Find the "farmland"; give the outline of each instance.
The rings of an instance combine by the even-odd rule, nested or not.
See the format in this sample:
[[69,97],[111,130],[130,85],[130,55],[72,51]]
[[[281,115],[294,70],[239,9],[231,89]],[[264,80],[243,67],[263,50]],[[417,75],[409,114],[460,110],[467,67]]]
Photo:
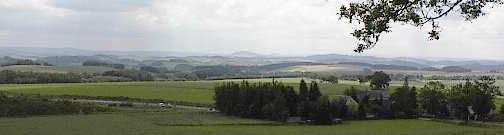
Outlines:
[[[160,99],[176,101],[183,101],[188,102],[209,104],[213,103],[214,86],[219,83],[230,81],[234,81],[239,82],[244,80],[220,80],[218,81],[170,81],[148,82],[120,82],[98,83],[78,83],[56,84],[25,84],[21,85],[13,84],[8,84],[0,85],[0,90],[13,92],[28,93],[54,95],[71,95],[94,96],[106,96],[115,97],[124,96],[133,98],[152,99]],[[352,86],[351,84],[330,84],[326,83],[321,85],[322,92],[328,95],[343,94],[344,90]],[[297,88],[300,80],[299,78],[281,78],[277,80]],[[250,79],[249,82],[271,82],[271,79]]]
[[[239,82],[244,81],[241,79],[235,79],[233,80],[198,81],[166,81],[144,82],[118,82],[96,83],[73,83],[51,84],[0,84],[0,90],[4,91],[51,95],[70,95],[93,96],[102,96],[117,97],[122,96],[134,98],[149,99],[159,99],[177,101],[181,101],[197,103],[209,104],[213,103],[214,86],[217,84],[230,81]],[[359,85],[359,83],[355,81],[340,81],[340,84],[334,84],[326,83],[320,84],[322,93],[326,95],[339,95],[343,94],[344,90],[353,86],[356,87],[367,87],[368,84]],[[300,78],[277,78],[276,80],[291,86],[297,89]],[[271,82],[272,79],[247,79],[250,83],[257,82]],[[402,85],[402,82],[398,81],[393,81],[389,90],[390,91]],[[424,82],[411,81],[410,85],[419,87],[423,87]],[[504,88],[504,81],[498,80],[497,85],[501,86],[501,89]],[[443,83],[451,84],[455,84],[455,82],[447,82],[443,81]],[[306,82],[315,81],[315,80],[307,79]]]
[[[349,134],[366,135],[370,134],[377,135],[420,135],[427,134],[438,135],[453,134],[472,135],[476,134],[495,135],[503,134],[504,130],[499,128],[486,128],[470,127],[424,120],[382,120],[348,121],[341,125],[319,126],[311,125],[283,124],[276,122],[225,116],[221,114],[202,111],[176,109],[172,110],[146,109],[121,109],[115,112],[86,115],[37,116],[22,118],[0,118],[0,131],[12,135],[36,134],[40,135],[63,134],[73,135],[88,134],[103,135],[154,134],[194,134],[217,135],[248,134],[252,135],[261,134],[294,134],[329,134],[344,135]],[[0,90],[25,93],[34,93],[52,95],[63,95],[108,96],[116,97],[121,96],[148,99],[161,99],[209,104],[213,103],[214,88],[216,84],[230,81],[239,82],[244,80],[237,79],[233,80],[197,81],[169,81],[147,82],[125,82],[89,83],[41,84],[0,84]],[[354,81],[341,81],[338,84],[321,83],[321,92],[327,95],[342,94],[345,89],[352,86],[361,87],[368,87],[364,84],[360,85]],[[296,88],[301,78],[277,78],[276,80]],[[273,79],[248,79],[249,82],[269,82]],[[400,86],[401,82],[393,82],[391,89]],[[413,82],[412,85],[421,86],[421,82]],[[502,104],[504,100],[498,99],[496,104]],[[307,82],[316,81],[307,78]]]
[[44,135],[62,134],[69,135],[82,135],[86,134],[103,135],[125,135],[152,134],[179,135],[183,134],[198,135],[226,135],[243,134],[252,135],[263,134],[280,135],[284,134],[301,135],[311,134],[324,135],[345,135],[349,134],[356,135],[423,135],[427,134],[432,135],[444,135],[448,134],[467,135],[498,135],[504,133],[504,129],[494,128],[464,127],[459,125],[420,120],[383,120],[361,121],[349,121],[339,125],[324,126],[302,125],[279,125],[275,122],[255,120],[224,116],[216,113],[201,112],[185,110],[152,110],[125,110],[118,112],[88,115],[39,116],[24,118],[10,118],[0,119],[0,132],[10,135],[27,135],[31,134]]

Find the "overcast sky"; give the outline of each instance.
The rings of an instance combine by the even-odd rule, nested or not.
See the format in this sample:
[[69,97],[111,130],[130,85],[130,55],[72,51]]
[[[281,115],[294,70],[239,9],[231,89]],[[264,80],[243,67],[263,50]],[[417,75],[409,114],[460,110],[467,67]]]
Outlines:
[[[345,20],[338,20],[337,12],[342,0],[184,0],[0,0],[0,46],[31,47],[66,47],[97,50],[152,50],[188,52],[221,53],[225,54],[243,50],[266,54],[295,55],[324,54],[330,53],[353,54],[356,41],[349,33],[356,27]],[[504,59],[504,7],[489,9],[489,14],[472,22],[465,22],[455,16],[450,19],[446,19],[440,24],[443,28],[440,41],[427,41],[427,34],[428,28],[421,29],[406,25],[393,25],[393,32],[383,35],[377,47],[360,55],[369,55],[393,57],[409,56],[418,57],[435,57]]]

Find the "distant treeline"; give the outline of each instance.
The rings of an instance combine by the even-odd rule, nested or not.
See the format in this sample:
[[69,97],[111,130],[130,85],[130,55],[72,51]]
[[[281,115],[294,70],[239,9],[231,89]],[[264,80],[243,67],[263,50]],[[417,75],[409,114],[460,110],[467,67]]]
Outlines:
[[267,71],[276,70],[297,65],[305,65],[316,64],[318,63],[302,62],[296,63],[284,63],[267,65],[255,66],[248,66],[226,65],[199,66],[194,66],[186,64],[179,64],[170,70],[165,67],[147,66],[140,66],[138,69],[142,71],[153,73],[157,77],[160,79],[173,80],[209,80],[232,79],[242,79],[257,78],[280,77],[302,77],[304,74],[301,72],[269,72]]
[[452,72],[457,72],[459,73],[470,72],[473,70],[457,66],[447,66],[442,68],[428,67],[420,68],[412,66],[395,65],[381,64],[373,64],[358,62],[340,62],[339,64],[355,65],[362,66],[371,67],[369,68],[380,70],[410,70],[417,71],[415,70],[429,71],[433,71]]
[[121,64],[111,64],[106,62],[95,60],[90,60],[83,62],[82,66],[83,65],[84,66],[97,66],[110,67],[116,69],[125,69],[125,65]]
[[[25,72],[8,70],[0,71],[0,84],[24,84],[47,83],[69,83],[92,82],[96,82],[119,81],[151,81],[155,79],[150,73],[134,70],[129,70],[107,71],[102,74],[72,73],[60,73],[38,72]],[[111,78],[113,79],[103,79],[103,76],[116,77],[118,79]]]
[[51,66],[53,65],[43,62],[41,62],[28,59],[16,59],[12,58],[8,59],[7,57],[8,60],[9,61],[3,64],[1,64],[1,66],[5,66],[20,65],[38,65],[47,66]]
[[[403,86],[396,89],[390,96],[384,90],[359,90],[353,87],[344,91],[346,96],[329,99],[329,97],[322,95],[316,82],[312,82],[309,88],[304,81],[300,81],[299,92],[294,91],[294,88],[277,82],[269,83],[256,83],[252,84],[245,81],[241,83],[230,82],[217,85],[215,89],[215,94],[216,108],[222,112],[228,115],[250,118],[263,119],[279,121],[286,121],[291,117],[298,117],[307,122],[312,122],[316,124],[330,124],[335,118],[348,119],[414,118],[421,117],[432,117],[444,119],[474,120],[487,121],[504,121],[504,111],[498,112],[491,112],[497,108],[494,102],[498,95],[502,95],[493,78],[485,76],[477,80],[458,84],[451,87],[447,87],[443,84],[439,82],[430,82],[418,91],[415,87],[409,87],[407,81]],[[504,108],[503,104],[500,108]]]
[[25,72],[6,70],[2,70],[4,71],[0,71],[0,83],[5,84],[9,84],[13,83],[18,84],[23,84],[42,83],[77,83],[82,81],[82,76],[78,74],[74,73],[58,73],[36,72]]
[[70,114],[76,114],[80,113],[87,114],[97,112],[102,112],[111,111],[109,109],[92,104],[87,104],[73,103],[69,101],[52,101],[48,99],[38,96],[27,96],[15,94],[0,92],[0,117],[21,116],[44,115]]
[[107,71],[102,74],[104,76],[110,76],[121,77],[131,79],[131,81],[150,81],[154,80],[154,78],[150,73],[141,71],[133,70],[115,70],[111,71]]

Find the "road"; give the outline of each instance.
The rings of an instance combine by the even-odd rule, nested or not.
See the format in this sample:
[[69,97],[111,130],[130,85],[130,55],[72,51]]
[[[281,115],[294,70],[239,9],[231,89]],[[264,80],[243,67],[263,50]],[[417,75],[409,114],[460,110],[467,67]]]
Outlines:
[[[67,100],[72,102],[85,103],[89,103],[108,104],[132,104],[134,108],[135,107],[160,107],[161,109],[161,105],[159,103],[155,103],[137,102],[120,101],[116,101],[98,100],[80,99],[58,99],[61,100]],[[207,111],[211,109],[212,108],[202,107],[193,106],[179,105],[173,105],[174,108],[188,109],[195,110],[203,110]]]

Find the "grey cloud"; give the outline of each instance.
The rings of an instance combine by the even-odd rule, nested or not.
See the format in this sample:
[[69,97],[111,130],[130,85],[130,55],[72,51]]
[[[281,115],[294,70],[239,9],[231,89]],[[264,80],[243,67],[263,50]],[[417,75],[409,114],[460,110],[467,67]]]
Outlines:
[[[130,50],[135,49],[200,52],[229,53],[233,51],[248,50],[265,53],[288,54],[352,53],[356,40],[348,34],[355,28],[355,24],[349,24],[343,20],[338,20],[337,11],[341,1],[311,0],[49,0],[45,1],[35,0],[18,1],[14,0],[7,0],[7,4],[0,2],[0,46],[21,46],[70,47],[90,49],[113,49]],[[428,28],[420,29],[406,25],[393,25],[393,33],[383,35],[381,41],[377,47],[363,55],[400,56],[420,56],[424,55],[446,57],[504,58],[504,54],[498,52],[504,50],[502,34],[504,30],[502,25],[504,8],[495,8],[490,14],[470,23],[463,22],[452,16],[442,22],[443,31],[441,41],[428,41],[426,33]]]
[[140,8],[147,7],[151,6],[152,2],[152,0],[50,0],[48,4],[55,7],[59,8],[63,8],[80,12],[126,12],[138,10]]

